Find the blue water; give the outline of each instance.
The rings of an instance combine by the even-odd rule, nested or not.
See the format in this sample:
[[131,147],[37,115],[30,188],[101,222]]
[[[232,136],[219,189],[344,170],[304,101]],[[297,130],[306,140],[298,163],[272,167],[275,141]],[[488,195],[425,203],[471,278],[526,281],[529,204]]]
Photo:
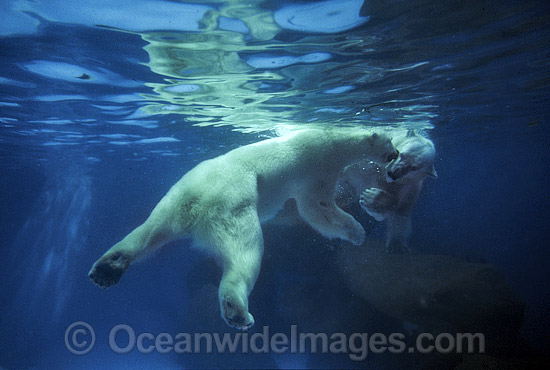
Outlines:
[[[494,266],[525,308],[518,340],[514,336],[505,356],[497,351],[486,354],[509,364],[541,362],[550,352],[550,289],[548,285],[550,202],[546,189],[550,184],[549,160],[550,62],[550,9],[545,1],[396,0],[392,1],[333,0],[323,1],[208,1],[193,3],[163,0],[4,0],[0,8],[0,261],[0,369],[335,368],[402,369],[431,368],[454,369],[464,358],[403,354],[371,354],[361,361],[352,361],[347,354],[283,353],[239,354],[115,353],[109,345],[109,332],[117,324],[128,324],[138,333],[234,333],[219,316],[215,290],[221,274],[212,261],[183,241],[171,244],[146,261],[131,268],[116,287],[104,291],[91,284],[86,274],[96,258],[143,221],[172,184],[196,164],[243,145],[278,135],[290,127],[342,125],[404,127],[425,131],[436,144],[438,179],[427,180],[413,215],[412,254],[449,255]],[[326,240],[305,226],[282,222],[264,227],[266,251],[259,280],[249,300],[256,322],[250,335],[269,325],[272,332],[288,332],[293,324],[306,331],[390,333],[417,329],[417,325],[370,306],[351,287],[338,284],[347,277],[333,266],[338,249],[352,248],[344,242]],[[64,338],[67,327],[78,320],[88,322],[96,331],[96,346],[86,355],[76,356],[67,349]],[[383,227],[364,214],[356,214],[372,240],[383,239]]]

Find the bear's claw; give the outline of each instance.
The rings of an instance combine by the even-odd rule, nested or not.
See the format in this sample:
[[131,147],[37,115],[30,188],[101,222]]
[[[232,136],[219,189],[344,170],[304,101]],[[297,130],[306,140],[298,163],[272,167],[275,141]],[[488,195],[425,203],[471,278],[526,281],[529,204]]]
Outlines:
[[88,275],[93,282],[100,287],[107,288],[118,283],[122,275],[127,269],[129,266],[129,261],[127,257],[121,253],[117,252],[109,256],[104,256],[93,265]]
[[224,297],[222,300],[222,317],[228,326],[241,330],[246,330],[253,326],[255,322],[253,317],[239,302],[234,299],[233,300],[229,297]]
[[392,202],[391,195],[386,191],[381,189],[375,188],[371,188],[364,190],[360,197],[360,203],[363,208],[367,208],[380,211],[380,210],[390,208]]
[[241,330],[246,330],[250,328],[254,325],[255,322],[253,318],[248,323],[244,323],[244,317],[240,316],[238,316],[234,320],[226,318],[225,319],[226,323],[231,327]]

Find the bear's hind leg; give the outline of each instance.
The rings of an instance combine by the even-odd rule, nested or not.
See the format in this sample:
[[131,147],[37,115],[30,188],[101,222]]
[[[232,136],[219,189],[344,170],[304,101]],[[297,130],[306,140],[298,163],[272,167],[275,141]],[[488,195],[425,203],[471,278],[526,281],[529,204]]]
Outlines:
[[148,220],[129,234],[121,241],[108,250],[105,254],[94,263],[88,275],[95,284],[103,288],[107,288],[113,285],[117,284],[123,274],[135,260],[148,254],[157,248],[165,244],[174,239],[172,233],[164,228],[158,226],[150,220]]

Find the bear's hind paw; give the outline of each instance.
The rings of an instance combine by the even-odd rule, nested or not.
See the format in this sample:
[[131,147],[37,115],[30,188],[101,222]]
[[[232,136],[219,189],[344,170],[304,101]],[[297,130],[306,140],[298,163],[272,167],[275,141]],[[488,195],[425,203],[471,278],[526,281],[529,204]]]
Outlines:
[[370,188],[363,191],[360,197],[360,203],[363,208],[367,208],[375,210],[383,210],[391,207],[393,199],[389,192],[381,189],[375,188]]
[[92,267],[88,275],[93,282],[100,287],[107,288],[118,283],[122,275],[127,269],[129,266],[129,258],[119,251],[110,255],[100,258]]

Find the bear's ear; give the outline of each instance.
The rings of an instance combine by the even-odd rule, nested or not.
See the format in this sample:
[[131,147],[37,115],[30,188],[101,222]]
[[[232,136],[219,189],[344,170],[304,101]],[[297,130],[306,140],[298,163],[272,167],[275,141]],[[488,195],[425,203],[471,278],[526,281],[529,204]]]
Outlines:
[[428,177],[435,178],[439,177],[438,176],[436,171],[433,165],[430,170],[427,173]]
[[407,137],[412,137],[416,136],[416,131],[411,129],[407,130],[406,138]]

